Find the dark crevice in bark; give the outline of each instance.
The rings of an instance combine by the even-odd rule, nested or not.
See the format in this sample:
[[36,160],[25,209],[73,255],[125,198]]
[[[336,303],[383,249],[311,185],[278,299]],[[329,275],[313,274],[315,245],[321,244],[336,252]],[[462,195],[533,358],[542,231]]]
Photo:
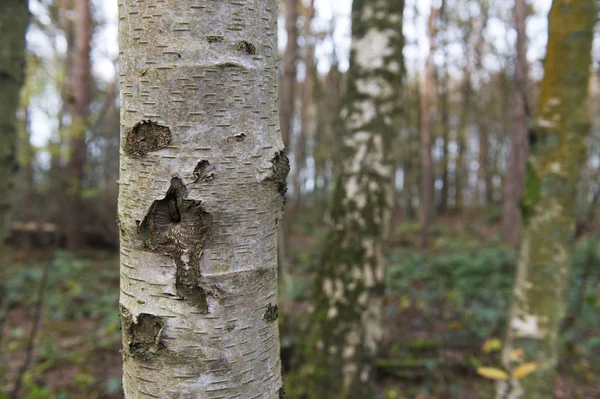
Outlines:
[[126,348],[127,352],[134,357],[147,361],[152,359],[154,355],[162,351],[167,351],[165,344],[162,341],[162,333],[164,326],[164,321],[160,317],[144,313],[139,314],[135,322],[128,308],[121,306],[121,323],[123,332],[126,338],[127,343]]
[[279,306],[275,305],[274,306],[269,303],[263,317],[263,319],[267,321],[268,322],[273,322],[277,320],[278,318],[278,307]]
[[209,172],[210,162],[206,160],[201,160],[196,166],[193,173],[193,182],[202,181],[209,181],[214,179],[215,175],[213,172]]
[[264,180],[274,182],[277,184],[277,190],[285,200],[285,195],[287,191],[287,177],[290,171],[289,160],[284,151],[282,151],[275,154],[274,158],[271,160],[272,164],[272,175]]
[[186,195],[186,189],[181,179],[176,177],[171,180],[171,185],[163,199],[155,201],[151,206],[146,216],[139,226],[139,230],[145,245],[150,250],[170,255],[174,260],[176,267],[176,280],[175,285],[178,294],[197,308],[203,313],[208,313],[207,293],[201,285],[202,276],[199,266],[200,259],[205,241],[212,230],[212,216],[203,210],[201,201],[185,199]]
[[238,42],[237,47],[238,49],[246,52],[247,54],[252,55],[256,54],[256,48],[252,43],[245,41],[242,41]]

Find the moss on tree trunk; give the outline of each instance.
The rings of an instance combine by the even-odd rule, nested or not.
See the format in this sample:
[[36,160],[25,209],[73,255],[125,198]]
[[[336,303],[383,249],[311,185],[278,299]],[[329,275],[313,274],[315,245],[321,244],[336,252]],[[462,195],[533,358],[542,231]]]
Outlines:
[[14,180],[18,165],[16,149],[17,139],[17,111],[19,103],[20,91],[25,75],[25,34],[29,20],[28,2],[24,0],[3,0],[0,4],[0,72],[0,111],[0,194],[0,244],[0,248],[8,230],[8,218],[12,201],[14,197]]
[[300,345],[298,363],[304,363],[297,375],[290,379],[289,387],[293,392],[293,397],[326,398],[371,398],[371,384],[373,363],[381,331],[381,311],[385,269],[385,247],[391,216],[393,190],[394,162],[391,151],[393,142],[400,130],[396,123],[400,108],[401,91],[404,68],[402,54],[403,44],[402,25],[403,1],[393,0],[374,2],[354,0],[352,14],[352,41],[348,87],[345,106],[342,112],[345,124],[341,154],[342,163],[330,207],[330,230],[325,242],[313,298],[314,310],[310,318],[308,330]]
[[[525,227],[519,253],[514,302],[512,307],[503,359],[508,371],[522,363],[535,362],[539,369],[520,380],[511,380],[500,384],[497,398],[549,399],[554,397],[555,370],[559,351],[559,324],[565,313],[575,222],[575,197],[580,167],[585,160],[586,139],[589,129],[585,104],[591,59],[591,49],[597,2],[593,0],[554,0],[549,16],[549,37],[538,111],[535,121],[534,136],[528,163],[527,182],[522,205]],[[515,356],[519,349],[524,351],[524,356]]]

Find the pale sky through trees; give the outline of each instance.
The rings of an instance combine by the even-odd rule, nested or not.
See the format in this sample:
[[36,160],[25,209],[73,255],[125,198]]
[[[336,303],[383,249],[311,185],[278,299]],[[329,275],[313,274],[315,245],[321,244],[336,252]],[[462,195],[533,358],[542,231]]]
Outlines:
[[[99,23],[94,35],[92,52],[93,72],[100,86],[109,84],[113,79],[115,71],[115,62],[118,54],[117,37],[117,0],[94,0],[94,18]],[[330,30],[332,18],[336,22],[333,35],[336,53],[342,70],[346,70],[348,66],[348,55],[350,44],[350,14],[352,0],[315,0],[316,12],[313,32]],[[427,48],[427,39],[425,23],[431,4],[429,0],[406,0],[405,34],[407,43],[404,52],[409,75],[422,70]],[[58,92],[49,89],[44,98],[33,99],[31,106],[31,142],[37,147],[44,147],[57,125],[55,116],[59,107]],[[534,15],[529,18],[527,29],[529,41],[528,58],[534,65],[531,72],[536,79],[541,77],[541,60],[544,55],[547,36],[547,16],[552,0],[530,0],[534,7]],[[493,71],[499,67],[498,58],[512,55],[516,34],[512,28],[498,19],[496,15],[492,15],[486,33],[487,39],[494,47],[484,60],[484,69]],[[66,42],[63,37],[51,44],[38,29],[30,29],[28,36],[28,45],[30,49],[43,58],[53,59],[53,51],[66,51]],[[334,43],[329,40],[324,40],[318,44],[316,51],[319,72],[327,71]],[[450,47],[451,73],[459,77],[462,58],[460,46]],[[31,12],[39,18],[42,23],[50,20],[45,14],[45,7],[34,0],[31,3]],[[512,3],[501,0],[493,0],[495,7],[505,13],[512,13]],[[285,31],[280,20],[280,33],[279,42],[282,52],[285,45]],[[449,37],[459,39],[452,32],[448,31]],[[415,18],[415,4],[417,4],[419,15]],[[301,80],[302,66],[299,62],[299,74]],[[49,68],[48,74],[57,73]]]

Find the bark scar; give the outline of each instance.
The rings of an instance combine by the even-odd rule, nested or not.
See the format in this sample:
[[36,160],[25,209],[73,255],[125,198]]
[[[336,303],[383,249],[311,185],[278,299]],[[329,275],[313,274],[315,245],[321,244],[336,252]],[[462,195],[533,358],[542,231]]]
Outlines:
[[169,146],[172,142],[172,135],[171,131],[168,127],[160,125],[156,122],[149,120],[143,120],[135,125],[127,132],[123,149],[126,154],[132,157],[140,157],[145,155],[150,152]]
[[185,199],[187,194],[185,186],[180,178],[174,177],[164,199],[154,201],[139,228],[145,247],[152,251],[167,254],[173,258],[176,268],[176,278],[175,285],[178,295],[189,302],[203,313],[208,313],[207,292],[201,285],[202,276],[199,265],[200,259],[205,242],[212,229],[212,216],[202,208],[202,202],[198,200]]

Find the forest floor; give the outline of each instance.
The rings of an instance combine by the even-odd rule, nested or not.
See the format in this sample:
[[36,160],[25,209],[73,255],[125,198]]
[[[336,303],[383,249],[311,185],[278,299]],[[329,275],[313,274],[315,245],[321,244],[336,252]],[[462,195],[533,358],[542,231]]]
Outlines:
[[[477,375],[478,367],[501,367],[500,356],[502,336],[509,306],[514,268],[514,254],[501,246],[496,236],[498,222],[485,213],[471,212],[468,219],[461,215],[445,216],[432,228],[432,246],[426,253],[414,250],[419,225],[400,222],[393,235],[393,247],[390,253],[384,314],[385,324],[384,340],[377,364],[378,397],[388,399],[488,399],[493,396],[494,382]],[[10,392],[26,356],[30,333],[38,303],[40,283],[46,269],[48,274],[39,327],[33,347],[31,364],[22,376],[22,392],[16,397],[29,399],[46,398],[121,398],[121,339],[118,314],[118,255],[112,252],[90,251],[75,257],[66,252],[30,251],[15,248],[11,251],[12,265],[5,272],[10,310],[2,334],[3,361],[0,365],[0,386],[5,395]],[[575,321],[564,335],[564,355],[559,366],[556,395],[558,399],[600,399],[600,247],[598,238],[588,237],[580,241],[574,259],[570,309],[577,309]],[[284,369],[288,369],[297,334],[306,320],[306,309],[325,231],[316,221],[307,220],[296,228],[287,248],[289,277],[281,296],[282,322],[281,329]],[[586,274],[586,263],[595,262],[592,272]],[[595,257],[586,256],[591,250]]]

